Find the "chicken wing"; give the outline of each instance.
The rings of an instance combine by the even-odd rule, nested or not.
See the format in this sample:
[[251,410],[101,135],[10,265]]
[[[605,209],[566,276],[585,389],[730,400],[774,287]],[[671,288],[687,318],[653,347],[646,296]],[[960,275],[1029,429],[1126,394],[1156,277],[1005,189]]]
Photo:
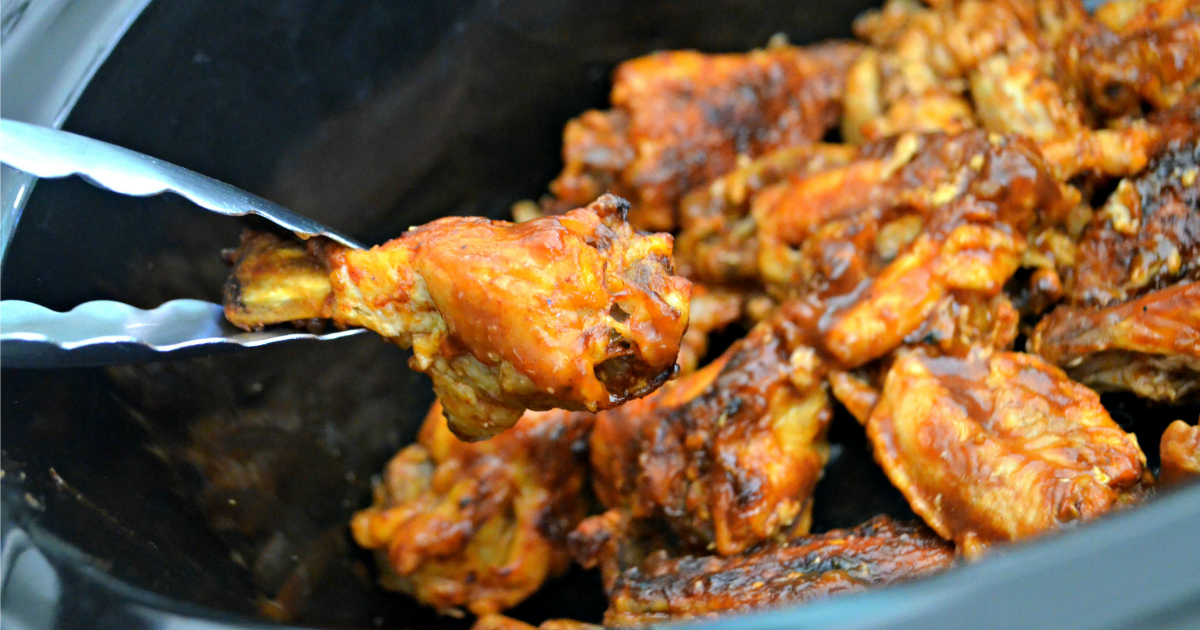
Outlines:
[[1188,425],[1181,420],[1177,420],[1167,427],[1162,436],[1160,446],[1161,466],[1159,478],[1159,484],[1164,486],[1176,484],[1200,478],[1200,425]]
[[733,554],[792,531],[806,532],[809,499],[829,455],[825,434],[832,413],[821,374],[822,368],[813,351],[803,345],[804,331],[783,317],[764,321],[707,368],[669,383],[651,396],[598,414],[591,440],[594,490],[605,506],[629,509],[635,518],[662,519],[690,549],[713,549],[721,555]]
[[1041,320],[1030,339],[1030,349],[1067,370],[1072,377],[1101,390],[1125,389],[1154,400],[1177,401],[1200,393],[1200,186],[1196,185],[1200,167],[1200,125],[1185,121],[1177,124],[1162,153],[1153,160],[1146,172],[1135,178],[1122,180],[1084,233],[1075,255],[1075,264],[1062,270],[1068,304],[1059,307]]
[[1029,350],[1062,367],[1074,378],[1099,391],[1127,390],[1149,399],[1170,402],[1182,402],[1200,394],[1200,280],[1152,292],[1134,300],[1101,309],[1061,306],[1040,321],[1030,339]]
[[1144,2],[1130,15],[1115,19],[1116,8],[1105,14],[1112,25],[1099,20],[1092,20],[1071,32],[1059,48],[1060,67],[1065,81],[1077,87],[1101,117],[1112,118],[1131,115],[1140,116],[1144,109],[1161,110],[1175,105],[1188,93],[1200,89],[1200,59],[1195,52],[1200,49],[1200,4],[1193,2]]
[[929,357],[918,351],[902,352],[887,375],[880,399],[865,425],[876,459],[894,485],[905,495],[914,511],[940,535],[958,544],[961,554],[977,557],[991,544],[1032,537],[1070,522],[1091,519],[1137,497],[1149,480],[1145,458],[1135,438],[1112,421],[1094,392],[1068,379],[1060,370],[1029,354],[981,351],[966,358]]
[[659,552],[642,557],[631,549],[630,522],[614,511],[585,520],[570,538],[578,560],[586,567],[600,566],[611,605],[603,620],[608,627],[627,627],[795,604],[908,580],[949,568],[954,562],[953,547],[921,525],[902,524],[879,516],[857,527],[795,538],[732,556],[672,556]]
[[1026,246],[1025,233],[1037,222],[1060,221],[1079,199],[1077,193],[1055,181],[1033,145],[1020,137],[1002,137],[976,131],[954,136],[908,136],[865,148],[863,157],[847,167],[794,181],[776,205],[759,216],[759,269],[765,283],[780,296],[816,294],[827,303],[821,326],[821,348],[844,367],[855,367],[887,354],[920,328],[952,291],[986,298],[997,295],[1021,263]]
[[513,425],[525,409],[603,410],[653,391],[674,373],[679,344],[687,324],[690,282],[672,275],[672,239],[668,234],[641,235],[624,222],[627,203],[607,195],[584,209],[519,224],[455,217],[440,219],[371,250],[353,250],[316,238],[306,246],[263,234],[248,234],[233,256],[234,268],[225,289],[226,317],[245,330],[285,321],[331,319],[337,326],[364,326],[401,345],[413,347],[412,367],[431,376],[455,434],[465,439],[485,439]]
[[463,607],[476,614],[495,613],[515,605],[537,590],[547,578],[563,572],[571,563],[565,537],[586,514],[586,439],[593,415],[585,412],[527,412],[512,429],[485,442],[465,443],[452,434],[439,404],[433,405],[416,443],[404,449],[389,463],[375,491],[375,505],[356,514],[351,524],[355,540],[364,548],[377,551],[384,588],[407,592],[423,603],[451,613]]
[[550,212],[588,203],[604,192],[618,193],[634,202],[629,221],[642,230],[672,230],[676,225],[676,204],[682,194],[734,169],[743,155],[753,158],[778,148],[813,143],[838,122],[845,71],[862,48],[853,44],[832,43],[804,48],[777,45],[743,54],[708,55],[692,51],[663,52],[625,62],[615,71],[611,98],[613,109],[605,112],[590,111],[568,124],[564,133],[564,170],[550,186],[554,198],[545,202]]

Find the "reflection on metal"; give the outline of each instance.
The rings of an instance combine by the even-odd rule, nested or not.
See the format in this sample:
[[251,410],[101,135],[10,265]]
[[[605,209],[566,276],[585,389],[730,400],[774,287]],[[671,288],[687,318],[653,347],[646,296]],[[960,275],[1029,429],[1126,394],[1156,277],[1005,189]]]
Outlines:
[[19,527],[7,523],[0,545],[0,577],[3,581],[3,589],[0,593],[0,609],[4,612],[1,623],[6,630],[37,630],[54,627],[61,590],[58,573],[40,550],[31,542],[27,533]]
[[17,300],[0,301],[0,350],[6,367],[69,367],[160,360],[168,357],[208,354],[224,350],[255,347],[282,341],[307,340],[331,340],[362,333],[366,329],[358,328],[316,334],[286,327],[274,327],[263,331],[245,332],[226,322],[221,305],[197,300],[172,300],[153,310],[144,310],[114,301],[94,301],[85,303],[65,313],[59,313],[31,303]]
[[[96,71],[150,0],[7,0],[0,4],[0,73],[7,89],[0,91],[0,110],[6,118],[57,128],[61,126]],[[6,252],[22,209],[36,180],[33,176],[10,169],[2,169],[0,173],[0,263]]]

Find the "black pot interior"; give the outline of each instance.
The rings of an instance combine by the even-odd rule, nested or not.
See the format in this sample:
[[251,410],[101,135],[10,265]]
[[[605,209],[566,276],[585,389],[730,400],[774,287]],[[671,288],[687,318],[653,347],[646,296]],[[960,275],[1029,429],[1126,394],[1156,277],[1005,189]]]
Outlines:
[[[872,1],[835,3],[753,0],[579,2],[551,0],[417,2],[173,0],[152,3],[123,39],[83,95],[64,128],[154,155],[250,190],[374,244],[445,213],[505,217],[511,202],[540,195],[559,168],[560,131],[567,118],[606,102],[610,72],[617,61],[667,47],[736,52],[761,45],[777,31],[800,43],[849,35],[851,20]],[[273,596],[295,623],[326,627],[466,627],[470,621],[440,617],[405,597],[376,589],[371,559],[353,546],[344,527],[350,513],[369,502],[370,478],[395,451],[412,440],[432,397],[429,381],[406,368],[407,353],[370,337],[306,343],[201,359],[103,369],[3,372],[3,445],[6,494],[36,525],[86,553],[91,563],[122,581],[182,601],[253,618]],[[113,299],[144,307],[183,297],[217,300],[225,271],[218,252],[235,244],[244,222],[210,215],[175,197],[132,199],[109,194],[74,179],[39,183],[21,220],[4,266],[3,299],[25,299],[61,310],[91,299]],[[860,428],[843,412],[832,429],[835,456],[817,490],[814,530],[851,526],[879,513],[912,516],[869,457]],[[511,612],[530,623],[562,615],[597,622],[606,605],[595,575],[575,569]],[[1111,399],[1118,420],[1136,424],[1149,457],[1165,422],[1197,411],[1157,413],[1129,400]]]

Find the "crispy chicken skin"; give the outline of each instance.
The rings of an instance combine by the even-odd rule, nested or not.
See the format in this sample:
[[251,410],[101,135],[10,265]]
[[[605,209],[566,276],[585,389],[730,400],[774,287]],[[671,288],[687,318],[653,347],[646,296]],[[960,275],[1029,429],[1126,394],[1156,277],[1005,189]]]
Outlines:
[[1159,485],[1168,486],[1200,478],[1200,425],[1189,425],[1178,419],[1167,427],[1161,439],[1160,448],[1161,466],[1159,478]]
[[413,351],[412,367],[431,376],[455,434],[465,439],[485,439],[513,425],[526,409],[604,410],[654,390],[673,374],[680,342],[688,322],[690,282],[673,274],[671,236],[637,234],[624,220],[628,205],[607,195],[586,208],[521,224],[457,217],[440,219],[371,250],[352,250],[327,241],[313,241],[303,248],[268,235],[249,234],[233,255],[234,267],[225,290],[226,317],[245,330],[283,321],[330,319],[338,326],[364,326]]
[[825,434],[832,414],[821,373],[823,369],[811,350],[803,345],[803,331],[783,318],[763,322],[708,367],[669,383],[653,395],[598,414],[591,440],[594,490],[606,507],[628,509],[635,518],[661,518],[689,548],[712,549],[723,555],[733,554],[793,531],[806,532],[809,499],[829,455]]
[[1148,480],[1145,459],[1134,436],[1113,422],[1093,391],[1068,379],[1062,371],[1029,354],[984,351],[965,358],[929,357],[917,350],[900,354],[887,375],[880,399],[865,425],[876,459],[894,485],[905,495],[914,511],[942,537],[954,541],[965,556],[976,557],[993,543],[1029,538],[1070,522],[1091,519],[1135,498]]
[[955,559],[952,546],[921,525],[900,524],[887,517],[877,517],[855,528],[835,530],[819,535],[800,536],[732,556],[684,555],[676,558],[660,552],[641,557],[631,552],[629,522],[617,510],[584,521],[570,539],[581,564],[600,567],[611,604],[603,620],[607,627],[637,626],[801,603],[841,593],[854,592],[907,580],[949,568]]
[[377,551],[385,588],[407,592],[423,603],[451,613],[463,607],[476,614],[494,613],[512,607],[537,590],[547,578],[563,572],[571,561],[565,537],[586,514],[586,437],[592,422],[592,413],[567,411],[527,412],[512,429],[485,442],[467,443],[452,435],[439,404],[433,405],[415,444],[404,449],[389,463],[375,491],[374,505],[356,514],[351,524],[355,540],[364,548]]
[[676,225],[676,204],[684,192],[735,169],[741,156],[756,157],[774,149],[816,142],[839,121],[845,72],[861,48],[855,44],[832,43],[802,48],[777,45],[743,54],[704,54],[693,51],[662,52],[624,62],[615,71],[611,97],[612,111],[589,111],[567,125],[564,134],[564,170],[549,188],[555,197],[546,203],[551,212],[588,203],[607,191],[627,197],[634,204],[629,221],[642,230],[672,230]]

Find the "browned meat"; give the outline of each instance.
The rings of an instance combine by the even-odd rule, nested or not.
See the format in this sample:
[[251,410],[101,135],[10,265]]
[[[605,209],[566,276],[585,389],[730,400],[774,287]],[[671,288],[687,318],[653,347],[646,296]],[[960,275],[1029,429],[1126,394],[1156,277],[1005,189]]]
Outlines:
[[604,620],[606,626],[637,626],[794,604],[907,580],[950,568],[954,557],[952,547],[923,526],[898,523],[881,516],[852,529],[835,530],[819,535],[800,536],[732,556],[669,556],[659,551],[642,557],[632,542],[637,537],[619,511],[585,520],[570,538],[578,559],[586,567],[600,566],[611,603]]
[[1150,293],[1130,301],[1101,309],[1061,306],[1040,321],[1030,340],[1030,350],[1065,369],[1074,378],[1100,391],[1127,390],[1153,400],[1180,402],[1200,394],[1200,281],[1184,283]]
[[597,415],[591,441],[594,490],[605,506],[629,509],[636,518],[661,518],[687,546],[729,555],[791,531],[808,531],[807,512],[811,495],[829,455],[825,435],[831,412],[821,373],[822,369],[811,350],[802,345],[804,331],[783,318],[774,318],[759,325],[712,364],[695,373],[672,382],[653,395]]
[[494,613],[512,607],[537,590],[547,578],[563,572],[571,561],[565,537],[586,514],[586,437],[592,423],[592,414],[576,412],[527,412],[512,429],[485,442],[465,443],[451,433],[439,404],[433,405],[416,443],[404,449],[390,462],[375,490],[375,505],[356,514],[352,522],[353,538],[364,548],[377,551],[384,588],[407,592],[423,603],[451,613],[465,608],[476,614]]
[[564,172],[549,186],[555,198],[546,202],[550,211],[585,205],[606,191],[628,197],[634,206],[629,219],[639,229],[670,230],[676,226],[676,204],[684,193],[734,169],[743,155],[752,159],[776,149],[815,142],[838,122],[845,71],[861,49],[856,45],[833,43],[810,47],[774,46],[744,54],[707,55],[692,51],[662,52],[625,62],[615,70],[610,112],[588,112],[568,125],[564,134]]
[[654,390],[674,373],[679,345],[688,321],[689,281],[673,275],[671,236],[638,234],[624,220],[628,204],[608,195],[584,209],[518,224],[463,217],[445,217],[370,250],[352,250],[318,238],[304,246],[265,234],[248,234],[233,256],[234,267],[226,287],[226,317],[246,330],[293,320],[330,319],[338,326],[364,326],[401,345],[413,347],[412,367],[431,376],[455,434],[465,439],[484,439],[512,426],[526,409],[604,410]]
[[1161,465],[1159,480],[1160,485],[1172,485],[1200,478],[1200,425],[1188,425],[1180,419],[1168,426],[1161,439],[1160,447]]
[[970,557],[979,555],[991,544],[1031,537],[1075,521],[1091,519],[1137,497],[1149,479],[1138,441],[1112,421],[1096,394],[1034,355],[984,351],[965,358],[929,357],[918,351],[903,352],[889,371],[880,399],[866,423],[876,459],[895,486],[905,495],[914,511],[942,536],[957,543],[960,552]]

